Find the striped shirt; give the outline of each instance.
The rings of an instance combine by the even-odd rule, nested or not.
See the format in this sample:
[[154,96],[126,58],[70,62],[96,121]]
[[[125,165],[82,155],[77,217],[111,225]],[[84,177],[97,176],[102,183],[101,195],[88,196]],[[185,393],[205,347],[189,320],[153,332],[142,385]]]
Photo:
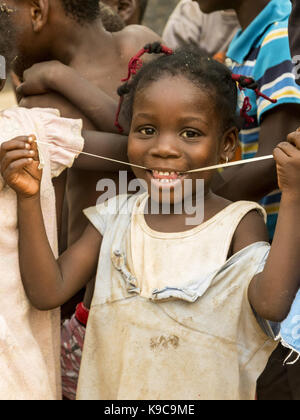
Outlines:
[[[253,91],[246,90],[245,94],[250,98],[252,109],[248,114],[255,120],[252,124],[244,126],[240,134],[242,153],[243,159],[248,159],[253,157],[257,154],[261,120],[264,114],[274,108],[283,104],[300,103],[300,89],[295,81],[288,37],[288,21],[291,10],[290,0],[271,0],[263,10],[244,31],[239,31],[230,45],[227,55],[227,65],[234,73],[252,77],[257,81],[261,92],[273,99],[277,99],[277,103],[273,104],[263,98],[257,98]],[[278,214],[281,195],[278,189],[263,199],[261,203],[268,212],[268,225],[270,238],[273,239]],[[283,140],[278,138],[278,143]]]

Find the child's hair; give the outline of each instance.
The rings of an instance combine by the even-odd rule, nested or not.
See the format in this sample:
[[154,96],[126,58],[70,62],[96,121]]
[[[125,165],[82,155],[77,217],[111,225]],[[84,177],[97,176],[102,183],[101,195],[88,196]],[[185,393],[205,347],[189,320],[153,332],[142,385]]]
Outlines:
[[69,15],[74,18],[77,22],[82,24],[85,23],[90,23],[96,20],[100,15],[100,11],[99,0],[61,0],[65,11],[67,15]]
[[238,94],[237,83],[233,81],[231,72],[226,66],[212,59],[200,49],[193,47],[187,47],[178,49],[173,54],[171,50],[163,51],[161,45],[157,43],[143,47],[151,53],[164,53],[168,55],[161,56],[155,60],[143,65],[131,81],[128,81],[117,90],[121,98],[126,94],[126,100],[124,104],[124,111],[131,122],[135,94],[148,85],[166,76],[184,76],[198,87],[210,94],[218,112],[222,118],[223,122],[223,128],[226,129],[232,126],[239,126],[239,120],[236,114]]
[[[247,124],[253,123],[253,118],[249,117],[248,113],[252,108],[248,97],[246,97],[240,112],[240,118],[237,114],[238,96],[238,90],[250,89],[254,91],[256,95],[275,103],[276,101],[269,98],[260,92],[258,88],[258,84],[252,78],[248,78],[241,75],[235,75],[223,64],[213,59],[197,47],[190,46],[177,49],[175,52],[157,42],[157,43],[147,45],[134,57],[130,61],[127,79],[121,80],[127,82],[118,89],[118,93],[120,97],[120,103],[116,118],[116,125],[121,133],[123,130],[118,121],[123,101],[126,95],[126,100],[123,111],[128,119],[132,120],[134,100],[136,93],[150,84],[166,76],[184,76],[198,87],[206,91],[211,97],[216,109],[222,120],[222,130],[224,131],[232,127],[236,127],[240,129],[242,125],[241,116],[245,119]],[[151,54],[165,54],[146,64],[142,65],[141,56],[146,53]],[[134,76],[131,81],[131,76]]]

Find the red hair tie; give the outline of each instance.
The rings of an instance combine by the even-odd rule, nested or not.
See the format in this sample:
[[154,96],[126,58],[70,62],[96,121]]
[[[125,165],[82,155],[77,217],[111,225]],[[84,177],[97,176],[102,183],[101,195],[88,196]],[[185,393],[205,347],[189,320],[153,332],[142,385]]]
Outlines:
[[156,43],[152,44],[148,44],[142,49],[133,57],[131,59],[128,66],[128,77],[121,80],[122,82],[126,82],[130,80],[131,76],[136,74],[138,70],[142,67],[143,61],[142,63],[141,57],[146,53],[153,54],[151,53],[161,54],[172,55],[173,51],[167,47],[158,43]]
[[[247,89],[253,90],[258,98],[261,97],[268,101],[272,103],[277,103],[277,100],[271,98],[260,92],[258,84],[253,78],[243,76],[243,75],[232,74],[232,79],[238,84],[240,91]],[[254,122],[254,118],[251,117],[247,114],[251,111],[252,107],[250,100],[248,96],[246,96],[241,110],[241,115],[246,121],[247,125],[251,124]]]
[[[156,53],[154,54],[159,54],[172,55],[174,51],[158,42],[152,44],[148,44],[142,49],[133,57],[130,59],[128,67],[128,73],[127,78],[120,80],[123,82],[128,82],[132,75],[136,75],[137,71],[142,67],[143,63],[141,57],[146,53],[151,54]],[[115,125],[118,129],[119,133],[123,133],[124,131],[122,127],[119,122],[119,118],[124,97],[122,96],[125,94],[118,92],[120,96],[120,99],[118,107],[116,116]]]

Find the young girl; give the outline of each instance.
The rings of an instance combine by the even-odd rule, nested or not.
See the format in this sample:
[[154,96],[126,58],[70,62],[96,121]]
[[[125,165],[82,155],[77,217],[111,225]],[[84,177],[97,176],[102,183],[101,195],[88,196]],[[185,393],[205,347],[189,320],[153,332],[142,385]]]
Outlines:
[[[149,194],[120,196],[85,212],[90,223],[81,238],[56,261],[48,242],[40,206],[40,176],[36,151],[32,160],[24,159],[24,146],[32,143],[24,142],[12,151],[2,149],[1,172],[5,180],[17,193],[20,266],[25,290],[33,305],[44,311],[59,306],[80,290],[94,274],[97,278],[86,334],[77,399],[253,399],[257,380],[275,346],[274,341],[265,333],[269,324],[263,320],[281,321],[288,313],[299,286],[299,260],[300,238],[296,229],[300,207],[299,142],[294,146],[283,142],[274,151],[283,196],[277,229],[271,251],[264,221],[265,213],[257,204],[248,202],[232,203],[212,193],[210,187],[214,175],[210,170],[202,173],[188,171],[231,160],[237,143],[238,131],[235,116],[237,101],[237,87],[226,67],[193,51],[182,50],[170,56],[163,56],[142,68],[133,81],[126,86],[131,124],[128,147],[129,163],[142,166],[133,169],[137,177],[147,183]],[[187,222],[191,215],[173,211],[179,202],[197,198],[196,183],[201,177],[204,181],[204,221],[193,227]],[[171,202],[169,215],[159,211],[153,214],[147,210],[156,198],[160,208],[168,194]],[[181,199],[175,192],[181,185],[183,192]],[[186,180],[192,185],[190,193],[186,188]]]

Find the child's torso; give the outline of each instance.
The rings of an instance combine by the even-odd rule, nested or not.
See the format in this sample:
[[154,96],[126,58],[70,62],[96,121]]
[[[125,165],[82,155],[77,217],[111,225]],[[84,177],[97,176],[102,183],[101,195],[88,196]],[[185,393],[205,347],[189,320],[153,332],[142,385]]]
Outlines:
[[[78,394],[79,399],[221,399],[254,398],[256,376],[261,372],[273,348],[273,344],[260,329],[251,310],[247,296],[248,285],[257,269],[257,261],[268,251],[268,245],[263,243],[255,244],[226,262],[228,252],[233,235],[240,220],[250,211],[259,207],[255,204],[239,202],[230,206],[203,225],[182,234],[161,235],[148,229],[141,215],[131,217],[124,215],[107,220],[102,245],[95,291],[88,324]],[[134,215],[139,203],[138,199],[133,210]]]

